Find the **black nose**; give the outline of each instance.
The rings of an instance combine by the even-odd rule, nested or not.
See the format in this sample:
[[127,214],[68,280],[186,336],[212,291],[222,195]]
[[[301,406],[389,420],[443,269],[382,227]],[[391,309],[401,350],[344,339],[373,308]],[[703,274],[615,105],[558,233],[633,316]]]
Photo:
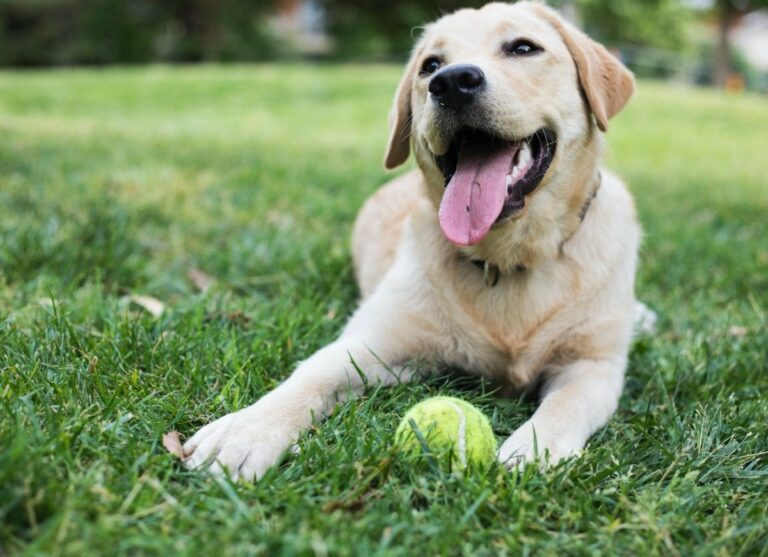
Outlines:
[[481,69],[475,65],[465,64],[458,64],[446,67],[434,74],[429,83],[428,89],[437,103],[441,106],[453,109],[460,109],[470,104],[477,95],[485,87],[485,77]]

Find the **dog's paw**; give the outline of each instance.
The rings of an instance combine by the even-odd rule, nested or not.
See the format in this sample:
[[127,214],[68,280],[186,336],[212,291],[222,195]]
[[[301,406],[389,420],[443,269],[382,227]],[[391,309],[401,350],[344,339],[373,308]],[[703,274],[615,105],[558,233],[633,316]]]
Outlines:
[[241,479],[248,480],[257,479],[263,476],[267,469],[276,464],[294,441],[294,437],[278,421],[262,412],[257,405],[226,415],[203,427],[185,443],[183,449],[186,456],[184,463],[189,469],[206,469],[213,474],[223,474],[227,472],[233,480]]
[[542,469],[556,464],[565,459],[580,454],[581,450],[581,445],[570,442],[555,435],[550,435],[544,431],[537,431],[530,420],[514,432],[502,445],[498,452],[498,461],[510,469],[522,469],[526,463],[538,463]]

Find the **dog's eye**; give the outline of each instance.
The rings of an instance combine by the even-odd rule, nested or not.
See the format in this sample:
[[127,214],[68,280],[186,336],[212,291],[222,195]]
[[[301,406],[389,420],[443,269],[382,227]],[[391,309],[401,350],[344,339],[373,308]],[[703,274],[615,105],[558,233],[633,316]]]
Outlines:
[[527,39],[519,39],[506,44],[502,47],[505,53],[510,56],[528,56],[542,51],[543,49]]
[[421,70],[421,75],[431,75],[440,68],[441,64],[441,60],[437,57],[432,56],[426,59],[422,65]]

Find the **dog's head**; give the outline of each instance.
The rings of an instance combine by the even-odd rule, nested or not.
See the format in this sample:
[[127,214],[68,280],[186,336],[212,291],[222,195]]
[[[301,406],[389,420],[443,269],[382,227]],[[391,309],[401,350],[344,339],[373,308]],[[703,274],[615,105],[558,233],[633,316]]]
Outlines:
[[392,169],[406,161],[412,148],[429,187],[430,195],[439,207],[440,226],[449,240],[458,245],[471,246],[536,212],[535,205],[579,211],[574,200],[586,194],[572,184],[586,183],[596,170],[599,140],[595,127],[605,132],[608,120],[624,106],[635,87],[631,73],[600,45],[560,18],[556,12],[532,1],[515,4],[489,4],[478,10],[460,10],[427,26],[414,51],[398,89],[391,118],[392,129],[385,165]]

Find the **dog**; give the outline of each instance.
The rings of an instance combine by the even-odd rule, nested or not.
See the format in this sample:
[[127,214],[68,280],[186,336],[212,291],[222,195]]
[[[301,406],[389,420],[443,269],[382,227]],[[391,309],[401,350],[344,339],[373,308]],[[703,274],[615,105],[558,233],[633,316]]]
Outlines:
[[502,443],[497,460],[512,469],[533,461],[546,466],[581,452],[589,437],[609,420],[616,409],[622,391],[636,308],[634,278],[641,233],[632,199],[625,185],[599,163],[609,119],[622,109],[634,91],[634,77],[612,54],[543,4],[525,1],[514,4],[495,3],[450,14],[425,27],[396,90],[385,167],[392,169],[404,163],[413,152],[418,168],[386,184],[365,203],[354,225],[352,244],[354,268],[363,300],[337,340],[303,361],[286,381],[252,405],[202,427],[183,447],[187,466],[247,479],[261,477],[315,420],[328,415],[337,403],[363,391],[367,384],[393,384],[419,379],[414,360],[432,368],[447,365],[489,378],[515,393],[538,386],[541,401],[532,416]]

